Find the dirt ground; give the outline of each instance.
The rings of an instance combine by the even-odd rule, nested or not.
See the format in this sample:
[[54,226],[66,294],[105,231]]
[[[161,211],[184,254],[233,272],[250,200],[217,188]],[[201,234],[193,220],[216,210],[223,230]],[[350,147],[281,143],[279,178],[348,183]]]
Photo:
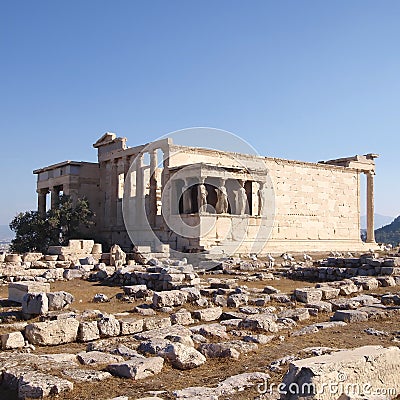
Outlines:
[[[279,383],[286,371],[282,369],[281,373],[270,373],[266,366],[273,361],[286,355],[296,354],[302,349],[309,347],[316,347],[323,346],[335,348],[350,348],[366,345],[398,346],[399,342],[395,340],[396,333],[400,331],[400,313],[389,319],[383,320],[371,320],[362,323],[352,324],[339,328],[323,330],[316,333],[298,337],[292,336],[287,332],[283,331],[277,335],[285,335],[285,340],[281,341],[277,338],[267,345],[260,345],[258,351],[241,356],[239,360],[209,360],[201,367],[188,371],[181,371],[171,368],[167,363],[159,375],[140,381],[135,381],[127,379],[111,378],[103,382],[89,383],[75,383],[73,392],[59,395],[57,399],[64,400],[108,399],[121,395],[128,396],[132,399],[153,395],[158,391],[163,399],[173,399],[172,390],[182,389],[191,386],[215,386],[227,377],[241,373],[258,371],[270,374],[271,378],[270,382]],[[63,282],[56,282],[51,284],[51,291],[64,290],[70,292],[76,297],[72,308],[81,311],[87,309],[97,309],[110,313],[131,312],[135,304],[123,302],[116,299],[115,295],[123,291],[118,287],[103,286],[102,284],[78,280]],[[263,287],[267,285],[271,285],[288,294],[297,287],[313,286],[313,284],[285,279],[259,282],[242,282],[249,287]],[[35,354],[56,353],[76,353],[85,349],[85,344],[72,343],[64,345],[48,347],[37,347]],[[253,399],[260,395],[254,389],[228,396],[224,399]],[[367,335],[363,330],[370,327],[389,332],[390,336],[384,337]],[[97,293],[104,293],[112,300],[108,303],[93,303],[92,298]],[[314,317],[297,325],[299,327],[330,318],[326,316]],[[0,390],[0,399],[16,399],[16,394]],[[381,288],[372,292],[377,293],[397,292],[398,288]],[[7,286],[3,284],[0,288],[0,299],[7,298]],[[124,337],[124,343],[129,346],[129,337]]]

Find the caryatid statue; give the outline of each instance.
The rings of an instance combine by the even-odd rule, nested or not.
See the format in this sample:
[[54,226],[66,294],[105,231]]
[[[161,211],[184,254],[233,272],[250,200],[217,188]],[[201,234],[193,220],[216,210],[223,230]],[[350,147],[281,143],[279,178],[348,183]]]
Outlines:
[[268,192],[267,186],[265,182],[261,182],[260,185],[260,187],[258,191],[258,199],[259,211],[258,215],[263,216],[265,215],[266,207],[267,192]]
[[246,211],[246,207],[248,199],[247,200],[247,195],[246,191],[244,187],[244,181],[241,181],[240,184],[241,186],[239,190],[238,191],[238,207],[239,215],[244,215]]
[[227,213],[228,209],[228,200],[227,191],[223,183],[222,185],[218,188],[217,193],[216,212],[219,214],[223,213]]
[[204,211],[206,211],[207,201],[207,197],[208,193],[207,191],[204,183],[200,183],[198,187],[198,204],[199,212]]

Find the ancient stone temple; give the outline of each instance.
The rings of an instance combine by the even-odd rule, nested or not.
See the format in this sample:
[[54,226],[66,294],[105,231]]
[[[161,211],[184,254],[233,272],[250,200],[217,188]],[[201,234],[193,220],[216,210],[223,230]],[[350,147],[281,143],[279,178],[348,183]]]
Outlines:
[[[106,133],[93,145],[98,151],[98,163],[67,161],[36,170],[39,213],[44,213],[48,207],[56,207],[59,193],[69,194],[73,199],[86,196],[97,217],[92,236],[110,245],[116,243],[128,250],[134,245],[140,249],[154,252],[169,248],[181,252],[207,252],[211,254],[241,254],[293,251],[361,251],[374,246],[374,195],[375,153],[314,163],[296,161],[178,145],[169,138],[134,147],[127,147],[126,138],[121,138],[112,133]],[[366,174],[367,234],[367,244],[360,240],[360,218],[361,180]],[[47,201],[47,193],[51,193],[50,202]]]

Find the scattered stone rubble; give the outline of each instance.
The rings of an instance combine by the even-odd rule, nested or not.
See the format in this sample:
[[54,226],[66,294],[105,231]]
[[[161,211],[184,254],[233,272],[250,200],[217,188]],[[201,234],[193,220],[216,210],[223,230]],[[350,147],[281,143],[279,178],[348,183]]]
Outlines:
[[367,254],[357,258],[331,257],[315,263],[317,265],[304,267],[304,265],[296,264],[291,267],[286,274],[293,279],[303,279],[319,281],[333,281],[362,276],[383,276],[400,275],[400,257],[394,257],[380,258],[375,254]]
[[[15,391],[19,398],[40,398],[73,390],[74,382],[98,382],[113,378],[140,380],[161,374],[166,365],[184,371],[202,367],[212,360],[239,360],[250,353],[260,351],[271,343],[278,343],[288,336],[311,335],[321,330],[338,329],[349,324],[392,317],[400,314],[400,293],[373,294],[361,292],[394,287],[400,284],[400,257],[380,258],[367,255],[356,258],[329,258],[311,265],[309,260],[302,264],[285,260],[282,267],[272,268],[268,261],[226,259],[208,272],[195,268],[185,260],[148,259],[145,265],[134,262],[116,245],[109,254],[101,254],[101,248],[92,241],[72,241],[68,247],[52,247],[50,257],[35,253],[9,258],[0,266],[0,277],[8,286],[8,303],[11,311],[0,313],[0,329],[8,329],[1,334],[0,371],[2,386]],[[283,384],[299,383],[322,384],[341,369],[358,384],[368,378],[375,384],[391,385],[400,391],[400,350],[396,347],[367,346],[352,350],[312,349],[300,355],[287,355],[269,365],[269,372],[280,372],[288,368]],[[96,310],[81,312],[74,310],[74,296],[68,292],[52,291],[52,281],[86,279],[120,287],[119,301],[142,303],[132,307],[132,313],[110,314]],[[214,387],[191,387],[174,391],[173,395],[179,399],[216,399],[259,384],[270,377],[260,370],[226,378]],[[85,344],[87,350],[69,354],[35,355],[36,347],[75,343]],[[270,280],[284,279],[288,276],[302,280],[292,293],[282,293],[271,284]],[[98,292],[92,301],[98,307],[111,299]],[[391,333],[370,328],[364,331],[370,335],[388,337]],[[243,282],[258,282],[269,281],[262,287],[245,286]],[[305,353],[318,356],[301,360]],[[286,395],[281,399],[294,399],[299,397]],[[223,279],[215,274],[225,274]]]

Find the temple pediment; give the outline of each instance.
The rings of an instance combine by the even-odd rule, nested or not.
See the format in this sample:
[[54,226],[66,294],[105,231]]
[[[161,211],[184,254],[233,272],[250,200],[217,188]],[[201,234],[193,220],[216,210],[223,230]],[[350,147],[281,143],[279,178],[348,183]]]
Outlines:
[[111,132],[106,132],[101,138],[96,141],[93,145],[94,148],[97,148],[101,146],[106,145],[112,142],[116,139],[116,134]]

